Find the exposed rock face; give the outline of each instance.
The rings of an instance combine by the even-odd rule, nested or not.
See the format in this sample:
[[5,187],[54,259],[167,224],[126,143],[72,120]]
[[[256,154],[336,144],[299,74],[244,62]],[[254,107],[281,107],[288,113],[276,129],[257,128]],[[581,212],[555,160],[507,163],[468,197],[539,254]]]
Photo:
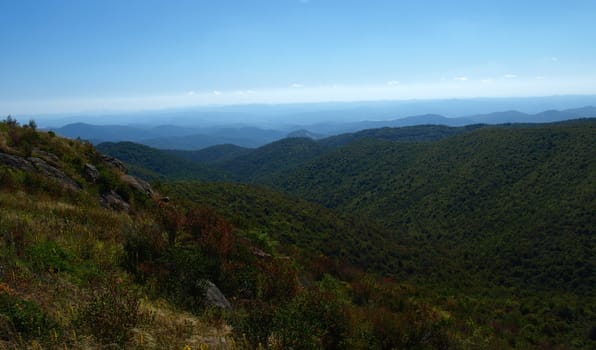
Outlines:
[[153,194],[153,190],[150,184],[144,181],[130,175],[123,175],[121,179],[126,183],[132,188],[137,191],[146,194],[150,198]]
[[119,170],[123,173],[127,172],[125,165],[119,160],[113,157],[106,155],[102,154],[101,156],[102,160],[113,167],[117,168]]
[[25,159],[21,157],[8,154],[4,153],[0,153],[0,163],[2,163],[11,167],[26,171],[34,171],[34,168],[30,162]]
[[34,157],[40,158],[47,162],[49,164],[55,167],[59,167],[59,162],[60,162],[59,158],[55,154],[41,150],[40,150],[36,148],[36,149],[33,150],[32,155]]
[[96,167],[94,165],[87,163],[84,167],[85,176],[87,180],[93,183],[97,183],[100,178],[100,174]]
[[230,303],[216,285],[210,281],[206,280],[202,280],[201,284],[205,286],[205,303],[208,308],[212,306],[217,307],[224,309],[231,309],[232,307]]
[[78,183],[69,177],[61,170],[50,165],[40,158],[34,157],[29,157],[28,160],[35,168],[45,176],[52,178],[62,183],[66,187],[76,190],[80,190],[81,188]]
[[61,170],[49,164],[43,159],[36,157],[30,157],[26,159],[22,157],[4,153],[0,153],[0,162],[14,168],[29,172],[37,172],[49,178],[51,178],[63,184],[64,186],[73,190],[80,190],[80,187],[78,183],[68,176]]
[[104,207],[109,208],[120,211],[127,211],[130,209],[130,205],[117,193],[113,190],[109,190],[111,191],[102,195],[100,201]]

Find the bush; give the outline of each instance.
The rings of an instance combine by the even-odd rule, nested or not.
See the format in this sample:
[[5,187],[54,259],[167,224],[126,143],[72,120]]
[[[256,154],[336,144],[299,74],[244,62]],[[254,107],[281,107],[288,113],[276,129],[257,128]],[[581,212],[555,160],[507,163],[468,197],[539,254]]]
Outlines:
[[37,304],[13,294],[10,288],[4,284],[0,284],[0,339],[7,339],[11,341],[17,340],[19,335],[27,338],[31,338],[43,334],[47,334],[46,330],[51,329],[55,329],[56,323],[49,318]]
[[295,349],[340,349],[348,329],[348,319],[343,306],[333,295],[315,290],[310,290],[300,294],[289,303],[280,308],[276,313],[273,322],[273,330],[271,339],[275,342],[275,347],[282,349],[290,348]]
[[73,259],[72,255],[53,241],[44,241],[31,245],[27,250],[26,255],[32,267],[39,272],[55,272],[72,271],[72,267],[71,263]]
[[272,326],[274,314],[274,309],[270,304],[254,300],[245,305],[243,309],[236,311],[232,320],[231,321],[232,326],[235,333],[235,337],[249,343],[255,348],[257,348],[259,344],[263,345],[268,343],[270,339],[270,335],[272,331]]
[[162,266],[167,267],[167,277],[161,281],[161,287],[173,302],[194,312],[200,311],[204,306],[204,298],[206,289],[205,280],[217,281],[219,277],[220,267],[218,263],[205,256],[196,248],[187,248],[177,247],[169,249],[162,259]]
[[80,311],[76,322],[84,329],[90,332],[99,340],[103,342],[123,344],[129,338],[131,329],[137,325],[140,317],[138,295],[121,281],[122,280],[114,279],[102,284],[103,287],[94,292],[89,302]]

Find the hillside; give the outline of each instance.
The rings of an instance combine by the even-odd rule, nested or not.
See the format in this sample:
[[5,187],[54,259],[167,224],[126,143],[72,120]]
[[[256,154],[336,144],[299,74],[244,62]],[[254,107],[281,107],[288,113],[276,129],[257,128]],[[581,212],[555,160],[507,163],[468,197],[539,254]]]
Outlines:
[[117,143],[102,143],[96,146],[98,150],[129,164],[131,173],[148,180],[179,179],[183,179],[192,178],[198,180],[224,180],[231,177],[223,171],[185,159],[174,154],[170,154],[165,151],[130,142],[121,142]]
[[198,150],[164,150],[167,152],[181,158],[200,163],[209,164],[224,162],[245,154],[251,152],[251,149],[238,146],[231,144],[221,144]]
[[104,143],[97,145],[98,149],[105,153],[122,160],[130,166],[133,173],[148,180],[156,179],[167,180],[195,180],[255,182],[268,183],[268,179],[285,172],[290,172],[297,167],[335,149],[363,139],[376,139],[394,141],[423,142],[435,141],[483,127],[483,125],[474,125],[463,127],[452,127],[433,125],[422,125],[409,127],[372,129],[315,140],[301,137],[290,137],[253,149],[228,144],[214,146],[194,151],[182,150],[160,150],[141,145],[126,142],[114,143]]
[[392,141],[400,141],[417,142],[436,141],[456,135],[472,131],[485,126],[479,124],[460,127],[452,127],[440,125],[434,125],[429,124],[403,127],[385,127],[377,129],[367,129],[352,133],[348,133],[330,137],[320,140],[319,144],[329,147],[338,147],[347,145],[351,143],[362,139],[371,138]]
[[256,179],[269,176],[287,169],[292,169],[324,153],[325,149],[320,144],[313,140],[308,138],[286,138],[258,148],[247,153],[216,165],[226,171],[234,175],[236,179],[244,181],[255,181]]
[[[326,257],[318,248],[327,249],[326,242],[357,242],[357,235],[376,235],[382,231],[371,231],[326,209],[301,201],[295,206],[281,194],[265,190],[214,185],[196,189],[188,183],[177,187],[185,194],[212,195],[210,201],[238,227],[208,207],[180,198],[166,199],[149,185],[129,175],[120,161],[97,152],[90,143],[60,138],[49,132],[38,132],[33,124],[22,126],[10,118],[0,123],[0,347],[8,349],[39,348],[169,349],[340,348],[360,349],[423,348],[460,348],[467,344],[502,348],[508,341],[494,332],[485,318],[472,325],[464,321],[471,315],[469,308],[459,309],[460,303],[436,302],[423,297],[415,286],[363,272],[339,259]],[[228,203],[234,203],[239,210],[220,210]],[[276,244],[272,237],[279,234],[284,241]],[[552,340],[541,337],[534,340],[545,344]],[[346,260],[355,253],[346,248]]]
[[[311,254],[321,253],[367,270],[382,272],[386,275],[398,275],[402,273],[397,267],[398,258],[405,245],[396,239],[391,239],[387,232],[355,217],[343,217],[337,212],[319,205],[296,198],[290,197],[280,192],[265,188],[241,184],[219,183],[178,182],[163,184],[161,191],[172,198],[190,200],[194,203],[213,208],[246,234],[260,236],[282,243],[281,248],[285,246],[295,246]],[[401,261],[401,264],[411,264],[411,261]]]
[[[593,316],[595,273],[595,177],[595,120],[578,120],[553,124],[475,126],[468,128],[426,127],[372,130],[325,140],[287,139],[247,153],[222,163],[240,179],[257,181],[337,210],[341,216],[276,192],[240,185],[174,184],[163,187],[173,195],[208,204],[248,233],[286,243],[291,242],[308,252],[315,246],[331,256],[415,284],[426,298],[440,304],[447,300],[456,300],[459,315],[469,315],[480,324],[490,323],[500,339],[508,339],[509,344],[544,344],[542,338],[553,344],[584,344],[594,333]],[[352,230],[341,229],[345,218],[355,218],[366,227],[384,226],[365,236],[356,225]],[[320,222],[319,216],[335,224],[328,226]],[[255,231],[256,222],[268,229]],[[549,320],[547,327],[536,319]],[[464,295],[470,304],[460,304]],[[337,238],[324,232],[335,232]]]
[[[554,288],[592,293],[592,286],[596,283],[594,254],[596,226],[596,121],[587,120],[537,127],[505,127],[485,128],[434,143],[417,144],[367,140],[341,148],[271,181],[274,186],[299,196],[354,215],[368,217],[397,232],[405,232],[443,253],[463,269],[467,265],[484,272],[497,284],[503,278],[518,285]],[[437,269],[436,273],[443,273],[441,265],[422,270]]]

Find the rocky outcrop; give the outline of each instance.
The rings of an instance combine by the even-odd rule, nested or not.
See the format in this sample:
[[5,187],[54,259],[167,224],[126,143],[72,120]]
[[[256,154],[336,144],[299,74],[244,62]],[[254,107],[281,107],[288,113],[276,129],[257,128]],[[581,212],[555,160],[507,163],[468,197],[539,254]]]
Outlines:
[[71,178],[58,168],[49,164],[43,159],[36,157],[25,158],[18,156],[4,153],[0,153],[0,162],[11,167],[28,172],[36,172],[42,175],[57,181],[64,186],[73,190],[80,190],[81,188],[78,183]]
[[199,283],[205,288],[205,306],[210,307],[218,307],[224,309],[231,309],[232,307],[230,303],[227,299],[219,289],[214,283],[208,280],[203,280]]
[[59,158],[55,154],[35,148],[32,152],[32,156],[35,157],[43,159],[45,161],[49,164],[55,167],[59,167],[59,162],[60,162]]
[[95,183],[97,183],[101,177],[99,172],[97,168],[93,165],[89,163],[86,163],[84,167],[84,171],[86,179],[90,182]]
[[143,193],[149,197],[153,197],[153,190],[150,184],[144,181],[130,175],[124,175],[120,178],[133,189],[139,192]]
[[68,187],[74,190],[80,190],[81,188],[78,183],[68,176],[61,170],[45,162],[43,159],[35,157],[29,157],[27,160],[42,174],[47,177],[52,178],[63,184],[66,187]]
[[100,202],[104,207],[119,211],[128,211],[130,208],[130,204],[125,201],[118,193],[113,190],[109,191],[101,196]]
[[33,171],[35,170],[31,163],[25,159],[21,157],[8,154],[4,153],[0,153],[0,163],[4,164],[11,167],[21,170],[28,171]]
[[124,173],[128,172],[124,164],[119,160],[113,157],[103,154],[102,153],[101,157],[104,162],[113,167],[119,170],[123,173]]

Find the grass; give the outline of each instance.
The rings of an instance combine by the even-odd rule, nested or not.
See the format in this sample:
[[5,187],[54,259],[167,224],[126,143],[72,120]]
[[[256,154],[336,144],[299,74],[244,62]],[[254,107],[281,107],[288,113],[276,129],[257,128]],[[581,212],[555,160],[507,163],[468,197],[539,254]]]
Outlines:
[[[134,217],[103,208],[93,203],[76,203],[19,191],[0,191],[0,300],[0,349],[87,349],[108,348],[111,340],[120,347],[135,349],[181,349],[186,345],[192,348],[224,349],[231,342],[230,329],[224,322],[217,323],[176,309],[163,300],[151,300],[138,291],[135,295],[97,292],[117,281],[122,285],[121,290],[139,290],[119,265],[122,260],[124,233],[134,224],[134,220],[148,220],[147,217]],[[134,325],[120,320],[126,314],[117,308],[136,312]],[[123,302],[138,303],[137,309],[126,306]],[[109,315],[114,317],[106,319],[111,325],[98,322]]]

